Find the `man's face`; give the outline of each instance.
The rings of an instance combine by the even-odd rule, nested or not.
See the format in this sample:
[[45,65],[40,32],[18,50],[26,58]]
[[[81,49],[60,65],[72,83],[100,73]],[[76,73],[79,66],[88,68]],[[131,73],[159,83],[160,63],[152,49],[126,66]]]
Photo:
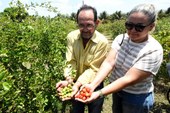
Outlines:
[[82,38],[84,38],[88,39],[92,37],[94,32],[96,28],[96,23],[94,21],[94,15],[92,10],[84,10],[80,11],[80,12],[78,16],[78,25],[81,35]]

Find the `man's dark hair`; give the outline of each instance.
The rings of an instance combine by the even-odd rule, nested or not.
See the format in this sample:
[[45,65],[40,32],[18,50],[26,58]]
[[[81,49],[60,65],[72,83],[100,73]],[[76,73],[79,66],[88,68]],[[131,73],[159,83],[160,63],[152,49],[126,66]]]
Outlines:
[[77,23],[78,21],[78,16],[80,12],[80,11],[85,10],[92,10],[94,15],[94,21],[98,20],[97,19],[97,11],[94,7],[86,5],[82,5],[84,6],[81,6],[79,10],[77,11],[76,18]]

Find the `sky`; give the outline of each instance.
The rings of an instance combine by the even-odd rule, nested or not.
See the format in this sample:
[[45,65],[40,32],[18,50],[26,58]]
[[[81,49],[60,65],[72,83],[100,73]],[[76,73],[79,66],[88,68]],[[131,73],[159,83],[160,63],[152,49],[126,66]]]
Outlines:
[[[57,12],[58,10],[61,14],[65,14],[69,15],[73,12],[76,13],[79,8],[83,3],[89,5],[90,5],[96,8],[98,12],[98,15],[104,11],[105,11],[109,14],[112,14],[116,12],[117,11],[121,11],[122,13],[126,13],[130,11],[133,7],[141,3],[152,3],[158,11],[162,9],[163,10],[167,10],[170,6],[170,0],[19,0],[24,4],[30,4],[31,2],[40,4],[41,3],[50,1],[52,6],[57,7]],[[53,17],[57,15],[55,13],[49,12],[45,9],[40,8],[36,8],[36,10],[40,16],[49,16]],[[9,4],[12,0],[0,0],[0,12],[3,12],[5,8],[9,7]],[[31,10],[27,12],[29,12],[29,14],[33,14],[36,12],[32,10]],[[16,0],[13,0],[14,1]]]

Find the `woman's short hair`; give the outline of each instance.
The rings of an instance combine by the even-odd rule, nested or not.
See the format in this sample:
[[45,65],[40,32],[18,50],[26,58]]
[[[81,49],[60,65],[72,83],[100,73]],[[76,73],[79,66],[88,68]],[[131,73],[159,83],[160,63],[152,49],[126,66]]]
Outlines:
[[129,15],[136,12],[141,12],[146,15],[148,16],[149,20],[148,19],[149,23],[152,23],[156,21],[157,15],[155,8],[153,4],[140,4],[135,7],[130,11]]

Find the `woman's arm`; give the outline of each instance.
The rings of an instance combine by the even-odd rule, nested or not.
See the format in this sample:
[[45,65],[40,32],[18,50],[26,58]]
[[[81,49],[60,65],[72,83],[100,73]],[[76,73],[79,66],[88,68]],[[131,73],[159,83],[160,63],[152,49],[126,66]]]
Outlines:
[[111,93],[119,91],[123,89],[128,86],[133,85],[145,79],[150,76],[151,76],[151,73],[149,72],[143,71],[133,67],[125,74],[126,75],[114,81],[110,84],[106,86],[102,89],[102,93],[103,95],[107,95]]
[[95,78],[91,84],[92,85],[94,89],[104,80],[106,76],[108,76],[111,71],[114,67],[116,58],[116,53],[117,53],[115,49],[111,49],[108,54],[106,58],[103,62],[98,72],[97,73],[96,77]]

